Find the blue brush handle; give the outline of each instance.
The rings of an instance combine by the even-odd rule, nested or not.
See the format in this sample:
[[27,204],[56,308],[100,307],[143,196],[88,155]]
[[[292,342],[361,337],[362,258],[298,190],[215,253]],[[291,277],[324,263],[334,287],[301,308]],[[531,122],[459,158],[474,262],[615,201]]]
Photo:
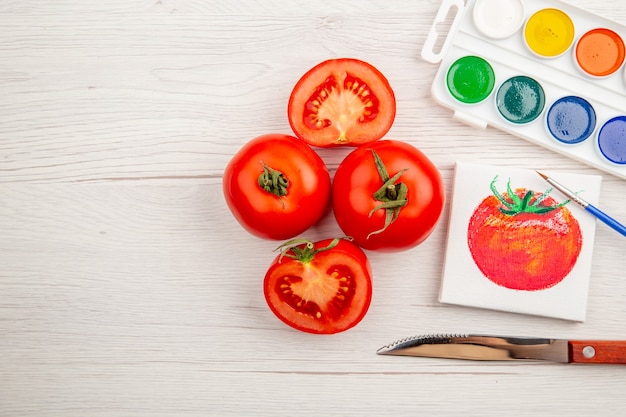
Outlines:
[[626,227],[619,222],[603,212],[594,206],[589,203],[585,209],[596,217],[604,223],[618,232],[624,236],[626,236]]

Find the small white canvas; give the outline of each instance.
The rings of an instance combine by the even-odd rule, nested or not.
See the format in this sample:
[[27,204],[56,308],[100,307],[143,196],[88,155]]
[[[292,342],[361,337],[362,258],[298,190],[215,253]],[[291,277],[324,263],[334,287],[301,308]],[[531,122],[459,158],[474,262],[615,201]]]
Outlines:
[[[568,199],[555,189],[541,197],[551,186],[533,170],[457,162],[455,172],[455,181],[451,204],[447,246],[439,301],[445,303],[564,319],[581,322],[585,320],[596,222],[596,218],[572,201],[561,208],[546,213],[506,215],[499,209],[513,213],[526,203],[526,210],[543,211],[543,205],[559,205]],[[601,176],[546,171],[542,172],[569,188],[591,204],[597,205],[599,199]],[[509,197],[510,192],[518,196],[517,201]],[[494,196],[493,188],[500,194],[500,199]],[[524,199],[530,190],[532,198]],[[495,208],[494,199],[500,206]]]

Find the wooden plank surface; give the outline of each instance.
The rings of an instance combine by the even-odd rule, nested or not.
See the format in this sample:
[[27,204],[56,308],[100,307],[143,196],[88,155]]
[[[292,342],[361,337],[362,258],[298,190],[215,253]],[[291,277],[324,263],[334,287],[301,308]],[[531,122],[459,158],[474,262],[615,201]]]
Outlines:
[[[115,0],[107,2],[7,0],[0,3],[0,343],[0,416],[145,416],[440,415],[622,415],[626,367],[521,363],[485,363],[376,356],[375,349],[396,339],[416,333],[465,332],[555,337],[625,339],[626,241],[600,223],[597,228],[587,322],[578,323],[445,305],[437,303],[448,211],[432,237],[416,249],[396,254],[369,253],[375,277],[373,303],[365,320],[350,332],[328,337],[298,333],[276,320],[263,301],[262,278],[278,244],[250,237],[230,215],[222,197],[221,176],[227,161],[248,139],[268,132],[290,133],[285,108],[292,86],[307,69],[329,57],[352,56],[371,62],[388,77],[397,95],[398,113],[388,137],[406,141],[422,149],[440,168],[450,196],[453,164],[458,160],[596,174],[603,173],[494,129],[476,130],[451,119],[451,113],[432,102],[429,91],[437,67],[420,60],[420,49],[439,6],[439,1],[279,1]],[[604,174],[600,207],[615,217],[626,221],[625,181]],[[569,0],[573,4],[626,24],[626,8],[615,2]],[[305,236],[320,239],[341,234],[330,213]],[[320,150],[332,173],[349,149]]]

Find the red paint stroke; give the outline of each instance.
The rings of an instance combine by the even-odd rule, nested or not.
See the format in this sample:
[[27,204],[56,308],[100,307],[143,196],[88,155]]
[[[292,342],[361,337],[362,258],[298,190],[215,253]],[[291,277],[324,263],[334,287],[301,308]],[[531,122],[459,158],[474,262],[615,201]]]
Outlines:
[[497,176],[492,183],[494,194],[484,199],[474,211],[470,218],[468,228],[468,244],[473,260],[484,276],[496,284],[514,290],[535,291],[548,289],[558,284],[571,272],[579,256],[582,246],[582,233],[578,222],[564,204],[559,204],[545,193],[538,193],[521,187],[512,192],[509,184],[507,193],[498,193],[494,186]]

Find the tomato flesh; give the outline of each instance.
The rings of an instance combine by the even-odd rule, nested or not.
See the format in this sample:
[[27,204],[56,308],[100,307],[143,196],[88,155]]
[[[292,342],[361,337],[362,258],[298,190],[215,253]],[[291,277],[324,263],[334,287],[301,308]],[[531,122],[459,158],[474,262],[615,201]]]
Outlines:
[[[332,249],[317,253],[312,261],[304,262],[286,257],[277,257],[269,268],[264,280],[264,291],[266,300],[273,313],[285,323],[294,328],[305,332],[330,334],[344,331],[353,327],[363,319],[370,305],[372,292],[371,271],[368,259],[359,247],[348,241],[342,240]],[[316,249],[325,247],[332,241],[328,239],[314,244]]]
[[316,130],[325,129],[333,124],[331,120],[335,121],[337,130],[345,137],[345,132],[354,124],[368,122],[376,119],[379,111],[379,101],[365,82],[352,74],[346,73],[343,80],[339,80],[333,75],[329,76],[314,92],[305,104],[305,110],[303,114],[303,122],[309,129]]
[[395,96],[387,80],[376,68],[365,62],[348,58],[324,61],[308,71],[296,84],[291,94],[288,106],[289,122],[295,134],[311,145],[325,147],[347,145],[356,146],[378,140],[389,130],[395,117]]
[[[302,314],[320,320],[323,314],[331,318],[341,317],[348,309],[355,294],[355,284],[348,268],[338,266],[328,271],[320,271],[309,266],[302,269],[302,276],[288,275],[277,281],[275,289],[280,295],[280,299],[296,311]],[[321,306],[326,306],[323,310]]]

